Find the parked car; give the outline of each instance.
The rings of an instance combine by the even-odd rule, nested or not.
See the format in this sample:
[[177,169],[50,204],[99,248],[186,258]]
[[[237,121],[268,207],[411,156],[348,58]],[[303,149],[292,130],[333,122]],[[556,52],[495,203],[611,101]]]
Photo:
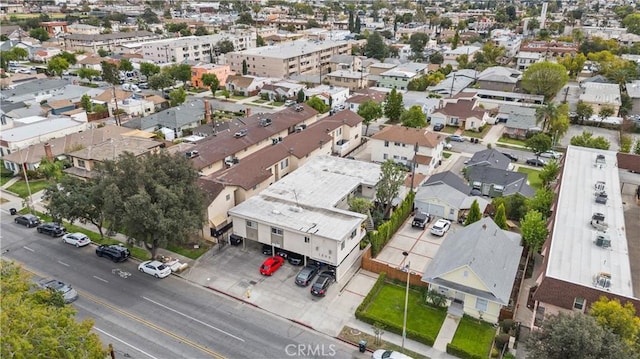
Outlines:
[[284,258],[283,258],[279,256],[273,256],[266,259],[261,266],[259,271],[263,275],[271,276],[278,269],[284,264]]
[[374,359],[413,359],[413,358],[402,353],[396,351],[392,351],[383,349],[380,349],[373,352],[372,357]]
[[450,221],[443,219],[438,219],[440,220],[436,221],[432,227],[430,233],[439,236],[444,236],[445,233],[449,230],[451,223]]
[[444,129],[444,124],[440,123],[433,125],[433,130],[437,132],[438,132]]
[[419,228],[423,229],[425,228],[427,223],[431,222],[431,217],[428,213],[424,212],[417,212],[414,217],[412,223],[412,227],[415,228]]
[[547,158],[560,159],[562,155],[562,153],[551,150],[547,150],[549,151],[542,152],[537,155],[540,157]]
[[99,257],[106,257],[110,259],[114,262],[121,262],[126,260],[130,255],[130,251],[125,247],[121,245],[117,244],[118,245],[101,245],[96,248],[96,255]]
[[155,260],[150,260],[142,262],[138,267],[138,270],[144,273],[155,276],[157,278],[165,278],[171,274],[171,269],[163,263],[159,261]]
[[510,153],[501,153],[504,155],[509,158],[512,162],[516,162],[518,161],[518,157]]
[[240,236],[235,234],[231,234],[229,237],[229,241],[232,246],[237,246],[243,243],[243,238]]
[[451,141],[459,142],[463,142],[465,141],[464,137],[463,137],[459,135],[452,135],[448,137]]
[[310,289],[310,293],[315,296],[322,297],[326,295],[328,288],[335,280],[335,276],[333,271],[323,271],[318,277]]
[[296,266],[299,266],[304,264],[304,256],[300,254],[296,253],[289,252],[287,258],[286,258],[289,263]]
[[296,105],[296,101],[292,100],[287,100],[284,102],[284,106],[289,107]]
[[44,289],[53,290],[57,291],[61,293],[65,303],[70,303],[78,299],[78,295],[77,291],[70,286],[58,280],[54,279],[44,279],[40,281],[39,280],[38,285]]
[[265,255],[272,256],[273,254],[273,249],[271,245],[267,244],[263,244],[262,249],[262,253]]
[[299,286],[303,286],[304,287],[308,286],[318,273],[319,269],[317,266],[308,265],[301,269],[297,275],[295,279],[295,283]]
[[73,233],[65,234],[62,238],[63,243],[71,244],[75,246],[76,247],[80,247],[85,246],[91,243],[91,241],[88,236],[82,233],[77,232],[79,233]]
[[15,223],[23,225],[29,228],[36,227],[41,223],[40,219],[36,216],[32,214],[26,214],[16,217],[14,220]]
[[540,167],[542,167],[546,165],[546,162],[542,160],[536,158],[526,159],[526,164],[529,165]]
[[149,89],[150,87],[148,83],[144,82],[141,83],[139,83],[138,86],[140,89]]
[[66,233],[66,228],[61,225],[57,223],[50,222],[48,223],[44,223],[37,226],[37,232],[40,233],[49,235],[53,237],[57,237],[62,236]]

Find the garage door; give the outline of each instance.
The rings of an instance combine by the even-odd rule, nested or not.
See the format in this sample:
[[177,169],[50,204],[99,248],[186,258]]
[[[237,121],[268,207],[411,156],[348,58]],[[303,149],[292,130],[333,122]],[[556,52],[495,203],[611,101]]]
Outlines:
[[443,217],[444,217],[444,208],[443,206],[427,203],[416,203],[416,206],[418,210],[431,214],[432,216]]

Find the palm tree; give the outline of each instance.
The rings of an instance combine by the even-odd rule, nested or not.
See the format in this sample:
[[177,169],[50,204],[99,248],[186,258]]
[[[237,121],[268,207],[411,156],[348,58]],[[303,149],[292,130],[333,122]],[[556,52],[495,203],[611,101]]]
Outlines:
[[547,130],[551,121],[555,121],[560,114],[557,107],[555,103],[549,102],[544,106],[536,108],[536,123],[542,122],[542,130],[543,132]]

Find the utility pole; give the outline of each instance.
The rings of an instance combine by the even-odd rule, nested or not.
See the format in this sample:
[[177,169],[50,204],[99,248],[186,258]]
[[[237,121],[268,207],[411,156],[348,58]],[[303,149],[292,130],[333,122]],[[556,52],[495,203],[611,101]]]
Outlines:
[[112,91],[115,104],[115,110],[114,117],[117,126],[121,126],[120,116],[119,112],[118,101],[116,94],[116,92],[115,83],[112,88]]

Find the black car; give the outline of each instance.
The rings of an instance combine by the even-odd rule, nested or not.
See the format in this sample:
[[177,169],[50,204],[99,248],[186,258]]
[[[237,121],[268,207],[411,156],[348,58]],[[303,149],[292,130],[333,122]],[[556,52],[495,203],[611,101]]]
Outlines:
[[297,253],[289,252],[287,258],[286,258],[289,263],[293,265],[299,266],[304,264],[304,256]]
[[546,165],[546,163],[542,160],[535,158],[531,158],[533,159],[527,159],[525,164],[539,167],[542,167]]
[[518,157],[510,153],[501,153],[505,156],[509,158],[512,162],[516,162],[518,161]]
[[445,124],[440,123],[433,125],[433,130],[435,131],[439,131],[443,130],[445,126],[443,125]]
[[308,286],[318,273],[319,269],[317,266],[313,266],[309,265],[301,269],[297,275],[295,279],[295,283],[299,286],[303,286],[304,287]]
[[310,293],[315,296],[323,297],[325,296],[329,286],[334,282],[335,278],[335,272],[331,271],[323,271],[318,277],[315,282],[310,289]]
[[263,244],[262,249],[262,253],[269,256],[273,255],[273,250],[272,246],[267,244]]
[[415,228],[420,228],[424,229],[429,222],[431,221],[431,217],[428,213],[420,211],[416,213],[412,222],[412,227]]
[[41,223],[40,219],[36,216],[32,214],[26,214],[18,216],[14,219],[15,223],[23,225],[29,228],[36,227]]
[[110,259],[114,262],[121,262],[126,260],[130,255],[130,251],[125,247],[121,245],[101,245],[96,248],[96,255],[99,257],[106,257]]
[[47,234],[53,237],[57,237],[62,236],[66,233],[66,228],[61,225],[60,224],[51,222],[52,223],[46,223],[40,224],[37,228],[38,233]]

